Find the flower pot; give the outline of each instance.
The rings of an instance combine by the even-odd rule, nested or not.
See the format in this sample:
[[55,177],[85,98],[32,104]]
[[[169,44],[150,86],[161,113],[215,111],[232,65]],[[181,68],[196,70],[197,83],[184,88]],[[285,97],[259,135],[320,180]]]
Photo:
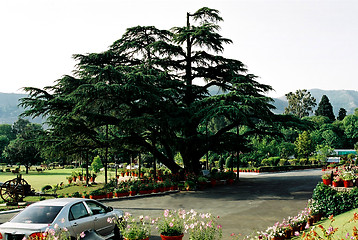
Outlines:
[[331,179],[322,179],[324,184],[328,186],[331,185]]
[[129,196],[129,192],[126,192],[122,193],[115,193],[115,197],[120,197]]
[[165,236],[161,234],[160,235],[162,240],[182,240],[182,239],[184,235],[185,234],[183,234],[179,236]]
[[343,180],[344,186],[345,188],[352,187],[353,187],[353,180]]
[[341,185],[341,181],[333,181],[332,184],[333,187],[340,187]]

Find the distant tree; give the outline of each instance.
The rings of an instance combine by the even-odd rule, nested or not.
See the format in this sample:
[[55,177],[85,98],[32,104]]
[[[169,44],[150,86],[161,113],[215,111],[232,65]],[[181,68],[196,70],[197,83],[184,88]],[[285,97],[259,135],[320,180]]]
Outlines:
[[8,124],[0,124],[0,135],[6,136],[9,140],[12,140],[16,138],[16,136],[13,132],[12,125]]
[[305,89],[301,90],[298,90],[294,93],[291,92],[285,95],[288,101],[288,107],[286,107],[284,113],[287,114],[292,114],[297,116],[300,118],[307,116],[309,116],[309,112],[313,112],[313,107],[317,106],[316,105],[316,100],[313,96],[312,97],[310,92],[309,92]]
[[96,158],[95,156],[91,165],[93,171],[96,173],[100,172],[100,169],[103,168],[103,165],[101,160],[99,156],[96,156]]
[[13,124],[12,129],[13,133],[15,136],[19,134],[20,134],[25,131],[25,129],[30,123],[30,121],[25,119],[20,118]]
[[342,121],[346,116],[347,112],[344,108],[340,108],[339,111],[337,119],[338,120]]
[[312,142],[310,135],[308,131],[305,131],[301,134],[300,134],[294,144],[295,144],[297,155],[300,157],[305,157],[308,161],[309,156],[311,155],[314,150],[314,145]]
[[295,151],[295,145],[293,143],[287,142],[282,142],[279,146],[280,157],[283,159],[287,159],[291,156],[294,155]]
[[350,143],[351,147],[358,141],[358,116],[354,115],[349,115],[347,116],[346,116],[342,122],[343,122],[344,132],[346,136]]
[[334,149],[328,145],[317,145],[316,148],[316,155],[318,160],[320,160],[320,162],[325,163],[327,159],[327,157],[333,154],[334,153]]
[[18,163],[23,164],[26,168],[26,174],[30,166],[37,163],[42,161],[42,159],[38,147],[37,143],[37,139],[42,135],[43,130],[41,126],[42,125],[30,123],[25,126],[26,127],[21,128],[21,132],[19,132],[16,139],[11,141],[8,146],[6,146],[4,151],[4,155],[6,159],[13,163]]
[[315,111],[315,115],[318,116],[325,116],[329,118],[332,122],[336,119],[335,118],[333,111],[333,108],[327,96],[325,95],[323,95],[320,102],[319,102],[317,110]]

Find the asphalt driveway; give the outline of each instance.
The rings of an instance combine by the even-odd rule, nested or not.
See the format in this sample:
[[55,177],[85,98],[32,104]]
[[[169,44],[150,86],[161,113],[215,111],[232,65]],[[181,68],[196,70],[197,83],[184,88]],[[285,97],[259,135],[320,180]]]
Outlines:
[[[188,210],[193,209],[204,213],[208,212],[220,217],[220,223],[223,227],[223,240],[229,240],[232,233],[241,235],[240,239],[254,232],[263,230],[284,218],[295,215],[307,206],[307,201],[311,198],[313,190],[321,178],[322,173],[320,169],[277,173],[262,173],[258,174],[246,173],[240,173],[240,183],[233,185],[224,185],[213,188],[209,188],[203,191],[183,192],[159,196],[140,198],[123,199],[104,202],[107,205],[129,212],[135,216],[147,215],[153,218],[160,217],[165,209],[184,209]],[[6,221],[14,214],[0,214],[0,224]],[[150,239],[153,240],[160,239],[157,232],[154,230]]]
[[[263,230],[284,218],[295,215],[307,206],[307,201],[311,198],[313,190],[321,178],[322,173],[320,169],[309,170],[277,173],[267,173],[253,174],[249,173],[241,174],[240,183],[231,186],[225,185],[207,189],[203,191],[189,192],[182,192],[175,194],[145,198],[105,202],[106,204],[116,208],[122,209],[136,216],[143,215],[155,218],[161,215],[165,209],[178,209],[180,208],[188,210],[193,209],[200,212],[209,212],[220,217],[220,222],[223,227],[223,240],[230,239],[231,233],[239,234],[243,237],[259,230]],[[160,239],[157,233],[153,231],[151,239]]]

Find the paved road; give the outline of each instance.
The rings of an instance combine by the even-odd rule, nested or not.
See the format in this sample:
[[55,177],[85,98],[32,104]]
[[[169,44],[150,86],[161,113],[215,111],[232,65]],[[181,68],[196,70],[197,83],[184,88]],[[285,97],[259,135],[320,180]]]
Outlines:
[[[241,174],[241,180],[238,185],[228,186],[220,186],[203,191],[191,192],[184,192],[164,196],[138,199],[134,200],[125,200],[113,202],[107,202],[107,204],[116,208],[120,208],[137,216],[142,215],[147,215],[151,217],[159,217],[165,209],[176,209],[181,208],[189,210],[194,209],[201,212],[209,212],[220,217],[220,222],[223,226],[223,239],[231,239],[229,234],[234,233],[245,236],[255,231],[263,230],[286,217],[295,215],[307,206],[307,201],[312,195],[313,190],[321,178],[321,170],[307,170],[302,171],[262,174]],[[154,237],[150,239],[160,239]]]
[[[147,215],[154,218],[160,216],[165,209],[194,209],[201,212],[209,212],[220,217],[220,222],[223,227],[223,240],[231,239],[230,234],[232,233],[239,234],[243,237],[255,231],[263,230],[286,217],[295,215],[306,207],[307,201],[312,195],[312,191],[320,180],[321,170],[310,170],[278,173],[242,174],[238,184],[230,186],[226,185],[195,192],[182,192],[175,194],[161,196],[104,202],[106,204],[115,208],[119,208],[131,213],[136,216],[143,215]],[[0,222],[6,221],[11,215],[6,216],[0,215]],[[152,234],[151,240],[160,239],[155,231]]]

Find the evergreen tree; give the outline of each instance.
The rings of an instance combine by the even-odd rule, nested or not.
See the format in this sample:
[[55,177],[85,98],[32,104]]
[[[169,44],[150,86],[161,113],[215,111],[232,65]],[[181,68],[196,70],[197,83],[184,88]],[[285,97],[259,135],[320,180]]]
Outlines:
[[340,108],[339,111],[337,119],[338,120],[342,121],[346,116],[347,112],[344,108]]
[[[133,151],[149,152],[159,161],[176,173],[182,168],[173,159],[178,151],[182,157],[185,170],[200,173],[200,159],[208,151],[220,148],[224,151],[237,151],[243,141],[243,137],[235,133],[238,126],[248,126],[252,132],[262,132],[258,123],[270,122],[273,118],[271,99],[265,96],[266,92],[272,89],[270,86],[258,83],[255,76],[248,73],[243,63],[237,60],[225,58],[220,55],[224,49],[224,45],[232,42],[218,34],[218,22],[223,21],[217,10],[204,7],[193,14],[187,14],[187,26],[175,27],[171,31],[158,29],[152,26],[139,26],[131,28],[105,52],[73,56],[79,62],[74,76],[66,76],[58,80],[56,85],[45,89],[25,88],[31,95],[22,101],[23,107],[28,107],[26,114],[30,116],[49,115],[48,123],[51,127],[50,133],[54,138],[59,137],[56,145],[71,146],[71,138],[79,151],[88,148],[112,148]],[[213,85],[225,91],[221,94],[211,96],[208,91]],[[226,119],[214,129],[208,127],[213,119]],[[199,80],[204,81],[204,85],[194,84]]]
[[327,96],[325,95],[323,95],[320,102],[319,102],[317,110],[315,111],[315,115],[318,116],[325,116],[329,118],[332,122],[336,119],[335,118],[333,111],[333,108]]

